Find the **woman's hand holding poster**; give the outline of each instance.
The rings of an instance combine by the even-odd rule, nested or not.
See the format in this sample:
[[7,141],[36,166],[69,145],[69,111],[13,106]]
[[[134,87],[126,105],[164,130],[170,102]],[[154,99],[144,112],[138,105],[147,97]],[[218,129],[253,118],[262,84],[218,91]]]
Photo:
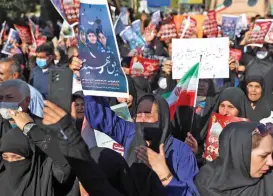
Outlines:
[[83,62],[83,66],[80,72],[81,81],[84,94],[88,95],[114,97],[128,97],[128,88],[127,79],[121,67],[119,52],[116,39],[115,32],[114,32],[110,13],[108,9],[107,0],[92,0],[91,2],[87,0],[81,0],[80,9],[79,34],[79,57]]
[[229,123],[236,122],[246,121],[248,120],[244,118],[225,116],[221,115],[217,113],[213,113],[210,119],[207,136],[206,141],[204,156],[204,158],[208,161],[212,161],[218,157],[219,155],[219,151],[218,153],[219,147],[219,137],[222,131]]

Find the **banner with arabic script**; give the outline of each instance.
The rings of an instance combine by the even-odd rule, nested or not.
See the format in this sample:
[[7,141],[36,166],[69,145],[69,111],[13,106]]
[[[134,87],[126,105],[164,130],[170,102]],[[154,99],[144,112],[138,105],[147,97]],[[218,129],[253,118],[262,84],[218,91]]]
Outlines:
[[79,34],[79,57],[83,62],[83,67],[80,72],[81,81],[84,94],[88,95],[114,97],[128,97],[128,86],[127,79],[121,67],[119,52],[114,30],[112,24],[111,17],[106,0],[94,0],[90,1],[86,0],[81,0],[80,9]]

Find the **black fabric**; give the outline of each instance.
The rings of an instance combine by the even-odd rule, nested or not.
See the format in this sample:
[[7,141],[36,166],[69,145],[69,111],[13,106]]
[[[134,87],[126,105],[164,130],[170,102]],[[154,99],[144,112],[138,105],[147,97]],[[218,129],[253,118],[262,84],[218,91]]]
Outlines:
[[60,59],[57,65],[58,66],[62,66],[67,65],[69,60],[68,57],[63,48],[59,47],[56,48],[56,49],[60,54]]
[[[270,106],[271,110],[273,110],[273,97],[272,93],[273,87],[273,65],[272,61],[262,60],[255,58],[247,65],[246,70],[245,77],[247,78],[250,76],[256,75],[261,76],[263,77],[265,84],[265,90],[264,94],[268,103]],[[245,85],[243,82],[242,86],[244,87]]]
[[10,130],[1,138],[1,146],[0,148],[2,153],[5,152],[12,151],[17,154],[23,155],[26,159],[22,161],[18,161],[9,163],[9,162],[3,160],[0,167],[0,189],[1,195],[18,196],[18,195],[33,196],[44,196],[48,195],[50,196],[54,195],[52,187],[52,173],[49,169],[51,168],[52,164],[52,160],[46,159],[39,152],[35,147],[22,132],[19,128]]
[[242,117],[245,118],[246,116],[246,111],[245,107],[246,97],[243,91],[239,88],[234,87],[230,87],[228,88],[223,90],[216,98],[214,107],[210,110],[209,111],[206,116],[203,117],[206,122],[201,131],[200,134],[201,139],[203,140],[206,138],[209,121],[210,117],[212,112],[218,112],[219,105],[224,101],[228,101],[235,106],[239,113],[238,117]]
[[134,78],[133,78],[136,84],[136,88],[139,89],[141,90],[139,91],[138,89],[138,100],[146,93],[152,93],[151,87],[147,79],[146,79],[142,77],[136,77]]
[[250,177],[250,166],[252,143],[252,133],[259,123],[252,122],[241,122],[237,123],[231,123],[225,127],[220,135],[219,142],[219,156],[217,159],[201,168],[195,179],[195,183],[200,194],[205,196],[209,195],[210,196],[250,196],[273,195],[273,190],[272,185],[273,181],[273,177],[272,173],[266,175],[262,178],[254,179]]
[[[80,132],[76,131],[74,126],[73,121],[69,115],[66,115],[56,124],[48,126],[48,129],[57,134],[58,142],[59,142],[59,146],[63,154],[71,166],[77,177],[85,189],[90,195],[95,196],[124,196],[119,191],[112,187],[97,163],[93,160],[88,149],[88,147],[82,138]],[[60,127],[62,127],[63,133],[60,132]]]
[[265,82],[262,76],[256,75],[252,75],[254,76],[249,76],[246,78],[245,85],[245,92],[247,96],[247,85],[252,82],[256,82],[260,84],[262,88],[262,96],[259,100],[254,103],[256,107],[253,109],[251,105],[252,103],[248,98],[248,101],[246,103],[246,117],[251,120],[254,121],[260,121],[261,119],[269,117],[271,114],[270,104],[268,102],[266,98],[265,91],[266,87],[265,86]]
[[166,190],[163,186],[155,172],[154,172],[144,164],[139,161],[136,156],[135,148],[141,146],[147,146],[145,139],[145,134],[150,134],[155,131],[159,132],[159,134],[151,134],[155,137],[149,138],[151,143],[149,147],[155,151],[155,152],[159,152],[159,144],[167,142],[171,134],[170,115],[168,103],[162,97],[149,94],[144,96],[139,100],[138,105],[145,99],[154,99],[158,105],[158,109],[159,121],[156,123],[150,123],[150,126],[146,123],[136,123],[136,134],[128,151],[128,154],[126,158],[128,164],[131,172],[134,177],[137,189],[139,191],[139,195],[167,195]]
[[112,186],[118,190],[122,194],[127,196],[136,195],[136,190],[134,190],[134,182],[129,171],[129,168],[124,158],[118,153],[110,149],[97,147],[95,147],[90,149],[91,156],[97,164],[98,164]]

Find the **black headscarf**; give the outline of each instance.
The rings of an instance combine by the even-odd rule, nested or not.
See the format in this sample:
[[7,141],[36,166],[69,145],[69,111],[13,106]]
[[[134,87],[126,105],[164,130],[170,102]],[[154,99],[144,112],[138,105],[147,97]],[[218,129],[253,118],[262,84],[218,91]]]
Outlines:
[[212,162],[205,165],[196,176],[195,181],[198,190],[201,195],[216,196],[250,196],[273,195],[273,190],[272,186],[273,182],[273,176],[271,172],[262,178],[256,179],[250,177],[250,166],[252,143],[252,133],[259,123],[249,122],[240,122],[238,123],[231,123],[225,127],[220,135],[219,142],[219,157]]
[[169,106],[165,99],[159,96],[156,96],[152,94],[148,94],[143,96],[139,101],[137,107],[137,111],[141,113],[150,112],[152,107],[153,102],[158,104],[158,115],[159,120],[155,123],[136,123],[136,134],[129,148],[126,159],[132,173],[134,177],[138,191],[140,191],[141,195],[166,195],[166,191],[162,185],[157,175],[149,168],[144,164],[139,161],[136,156],[135,148],[141,146],[148,146],[144,140],[151,141],[149,148],[156,152],[159,152],[159,145],[162,143],[167,143],[171,135],[170,118]]
[[251,102],[252,103],[248,98],[246,104],[246,117],[251,120],[254,121],[260,121],[261,119],[269,117],[271,115],[271,111],[270,106],[266,98],[265,93],[265,84],[264,80],[262,76],[254,75],[253,76],[249,76],[246,78],[245,85],[245,92],[247,96],[247,85],[252,82],[256,82],[260,84],[262,88],[262,97],[257,101],[255,103],[256,106],[254,110],[251,106]]
[[[263,77],[265,86],[264,93],[265,97],[270,105],[272,111],[273,109],[273,97],[272,93],[273,85],[273,76],[272,78],[273,72],[273,65],[272,61],[257,59],[259,58],[255,58],[247,65],[246,70],[245,77],[248,78],[249,76],[258,75]],[[245,85],[246,84],[242,84],[243,89]]]
[[20,195],[31,196],[44,196],[46,195],[51,196],[55,195],[52,189],[52,174],[51,170],[52,164],[52,159],[45,159],[37,152],[36,148],[30,141],[22,132],[22,131],[17,128],[16,129],[12,129],[1,138],[0,151],[2,153],[6,152],[10,152],[18,154],[26,158],[20,161],[10,162],[2,160],[0,167],[0,191],[2,195],[16,196]]
[[220,94],[216,100],[216,102],[213,108],[204,119],[206,119],[206,123],[202,130],[200,134],[201,138],[204,139],[206,138],[209,120],[212,112],[218,112],[219,105],[224,101],[229,101],[232,105],[236,106],[235,107],[239,112],[238,117],[246,118],[246,114],[245,107],[246,97],[243,91],[239,88],[234,87],[230,87],[225,89],[220,93]]
[[60,59],[57,65],[60,66],[64,66],[68,64],[68,57],[63,48],[59,47],[56,48],[56,49],[60,54]]
[[148,80],[143,77],[137,77],[133,78],[135,82],[138,93],[138,100],[145,94],[153,93],[152,92],[151,87],[148,81]]

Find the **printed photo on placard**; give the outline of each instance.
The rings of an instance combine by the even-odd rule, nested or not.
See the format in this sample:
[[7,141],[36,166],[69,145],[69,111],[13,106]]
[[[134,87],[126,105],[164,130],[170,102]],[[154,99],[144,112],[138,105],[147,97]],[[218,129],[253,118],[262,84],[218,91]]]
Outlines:
[[15,52],[16,48],[16,43],[18,43],[20,38],[19,39],[19,34],[16,30],[12,29],[10,29],[7,41],[4,46],[1,52],[4,54],[11,55],[17,53]]
[[80,8],[79,35],[79,57],[83,62],[83,67],[80,72],[82,87],[85,95],[89,95],[113,97],[128,97],[128,88],[127,79],[121,67],[118,47],[112,23],[110,14],[106,0],[95,0],[90,3],[86,0],[82,0]]

